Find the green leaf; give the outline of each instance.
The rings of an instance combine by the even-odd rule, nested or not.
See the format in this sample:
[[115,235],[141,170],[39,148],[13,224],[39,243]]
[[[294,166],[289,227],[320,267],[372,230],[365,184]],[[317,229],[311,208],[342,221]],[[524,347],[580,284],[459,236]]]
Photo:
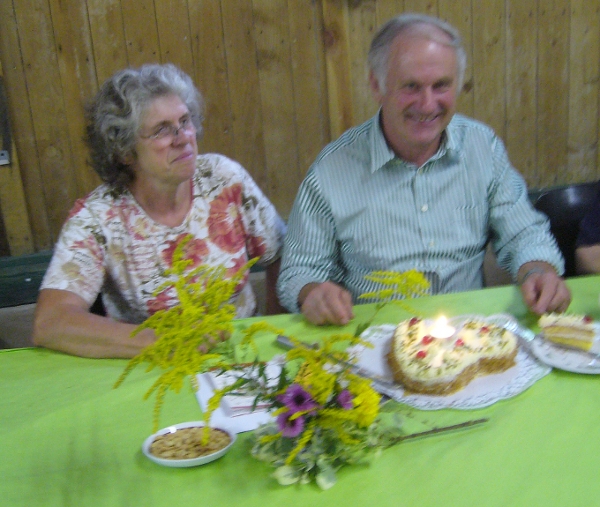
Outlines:
[[309,484],[311,480],[311,478],[309,472],[308,472],[301,474],[300,484]]
[[281,485],[290,485],[298,482],[301,478],[301,474],[294,468],[290,466],[285,465],[278,468],[274,471],[273,475],[279,483]]
[[326,490],[330,488],[335,485],[337,479],[335,469],[327,467],[323,469],[320,469],[316,476],[315,480],[317,484],[321,489]]
[[354,335],[354,336],[359,337],[370,325],[372,321],[373,320],[371,320],[367,322],[362,324],[357,325]]
[[271,462],[275,462],[278,456],[272,445],[258,444],[253,447],[252,451],[252,455],[257,459],[263,461],[273,463]]

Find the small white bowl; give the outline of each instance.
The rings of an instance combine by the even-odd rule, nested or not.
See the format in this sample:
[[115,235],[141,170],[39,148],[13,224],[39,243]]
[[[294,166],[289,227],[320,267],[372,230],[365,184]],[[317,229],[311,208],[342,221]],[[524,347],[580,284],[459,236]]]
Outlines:
[[181,429],[195,427],[204,427],[204,422],[200,421],[193,421],[176,424],[162,429],[147,438],[142,445],[142,450],[146,457],[158,464],[169,467],[192,467],[202,465],[213,461],[221,457],[229,450],[236,440],[237,434],[230,430],[223,428],[216,428],[228,434],[230,438],[230,443],[223,448],[211,454],[189,459],[168,459],[157,457],[150,452],[151,445],[157,436],[175,432]]

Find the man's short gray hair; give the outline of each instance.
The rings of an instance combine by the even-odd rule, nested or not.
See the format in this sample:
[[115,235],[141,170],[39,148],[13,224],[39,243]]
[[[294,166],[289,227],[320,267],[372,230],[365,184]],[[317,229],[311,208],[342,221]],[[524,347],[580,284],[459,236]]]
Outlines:
[[[398,35],[409,28],[424,28],[419,33],[437,42],[445,44],[455,49],[457,58],[457,66],[458,90],[462,89],[466,67],[467,59],[460,34],[452,25],[436,17],[420,14],[403,14],[393,18],[384,24],[375,35],[371,44],[367,59],[369,68],[376,78],[382,92],[385,92],[385,85],[389,67],[389,58],[391,45]],[[441,31],[448,36],[449,40],[442,40],[435,36]]]

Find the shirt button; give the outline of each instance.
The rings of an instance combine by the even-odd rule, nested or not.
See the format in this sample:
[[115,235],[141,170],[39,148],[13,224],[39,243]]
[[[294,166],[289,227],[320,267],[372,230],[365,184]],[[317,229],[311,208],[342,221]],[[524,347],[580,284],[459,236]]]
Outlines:
[[423,212],[427,212],[428,210],[428,206],[429,205],[426,204],[422,205],[421,210]]
[[432,248],[433,248],[435,244],[434,240],[431,240],[429,243],[429,247]]

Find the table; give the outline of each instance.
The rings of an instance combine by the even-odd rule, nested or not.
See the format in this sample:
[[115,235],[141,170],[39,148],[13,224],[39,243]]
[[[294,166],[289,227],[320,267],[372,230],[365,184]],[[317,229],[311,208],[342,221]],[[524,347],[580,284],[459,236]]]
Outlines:
[[[406,411],[407,424],[426,426],[489,417],[488,423],[471,429],[405,442],[384,451],[371,466],[345,467],[338,475],[338,483],[325,492],[314,485],[281,487],[270,476],[271,468],[249,456],[249,434],[242,434],[231,451],[221,459],[206,466],[187,469],[162,468],[144,457],[139,447],[152,430],[152,402],[141,398],[158,374],[138,367],[118,390],[112,388],[127,361],[83,359],[41,349],[17,349],[0,352],[0,506],[147,506],[333,506],[588,506],[600,503],[598,464],[600,457],[600,376],[577,374],[555,370],[518,396],[479,410]],[[509,286],[448,295],[424,297],[410,303],[425,316],[443,312],[449,316],[467,313],[493,314],[507,311],[531,327],[536,321],[524,308],[517,288]],[[571,310],[599,318],[600,276],[568,279],[574,297]],[[193,392],[168,393],[161,417],[161,426],[202,418]],[[309,326],[299,315],[279,315],[268,318],[269,322],[300,338],[312,340],[337,329]],[[409,315],[392,306],[380,313],[375,323],[396,322]],[[265,358],[282,351],[266,338],[260,349]],[[371,305],[356,306],[356,320],[367,320],[374,310]],[[247,325],[253,319],[237,320],[237,326]]]

